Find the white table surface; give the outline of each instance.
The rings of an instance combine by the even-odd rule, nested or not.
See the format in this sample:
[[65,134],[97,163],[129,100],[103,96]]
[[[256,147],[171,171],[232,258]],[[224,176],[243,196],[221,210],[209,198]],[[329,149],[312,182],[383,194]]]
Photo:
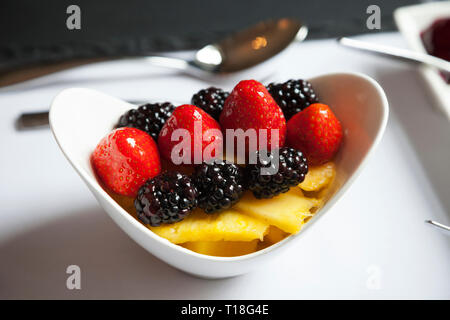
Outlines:
[[[188,102],[192,94],[211,83],[177,74],[173,71],[144,66],[130,62],[117,62],[80,68],[43,79],[0,90],[0,298],[96,298],[231,299],[392,298],[450,298],[450,237],[425,224],[424,219],[431,219],[450,224],[450,124],[434,110],[421,78],[412,66],[339,47],[332,39],[293,44],[282,56],[254,70],[254,74],[242,74],[241,78],[250,78],[265,70],[277,70],[264,81],[306,78],[324,73],[343,71],[363,72],[377,79],[386,91],[390,104],[390,118],[384,138],[364,171],[341,201],[303,238],[268,264],[247,275],[229,279],[212,281],[194,278],[170,267],[149,254],[120,230],[101,208],[59,150],[49,130],[18,132],[14,130],[13,121],[21,111],[37,111],[45,108],[61,89],[71,87],[88,87],[128,99],[163,99]],[[81,290],[67,290],[66,285],[66,267],[74,264],[81,267]],[[404,47],[405,43],[398,33],[388,33],[360,37],[367,40]],[[236,79],[224,79],[214,84],[231,90]]]

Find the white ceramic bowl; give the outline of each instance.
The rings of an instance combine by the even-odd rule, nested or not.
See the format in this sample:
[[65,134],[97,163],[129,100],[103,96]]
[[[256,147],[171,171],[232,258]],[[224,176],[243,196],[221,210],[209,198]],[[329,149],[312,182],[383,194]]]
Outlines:
[[[394,16],[397,26],[412,50],[427,53],[420,36],[421,32],[428,28],[436,20],[440,18],[446,18],[450,17],[450,1],[444,1],[442,2],[436,2],[407,6],[399,8],[394,11]],[[420,71],[436,104],[446,117],[450,120],[450,84],[447,84],[435,68],[424,65],[419,67]]]
[[128,213],[106,193],[97,181],[90,163],[90,155],[98,143],[113,127],[121,114],[134,106],[113,97],[88,89],[75,88],[62,91],[53,101],[50,112],[50,124],[54,135],[63,153],[81,177],[105,210],[111,217],[128,235],[149,252],[174,267],[191,274],[206,278],[221,278],[239,275],[263,264],[265,260],[270,259],[282,249],[296,241],[300,241],[302,235],[314,225],[324,214],[328,212],[349,187],[361,170],[368,156],[379,142],[386,126],[388,115],[388,102],[382,88],[372,79],[360,74],[339,73],[325,75],[310,79],[323,103],[329,104],[342,123],[345,133],[344,142],[336,158],[337,176],[333,185],[331,196],[324,206],[305,226],[301,232],[261,251],[238,257],[216,257],[199,254],[172,243],[153,233]]

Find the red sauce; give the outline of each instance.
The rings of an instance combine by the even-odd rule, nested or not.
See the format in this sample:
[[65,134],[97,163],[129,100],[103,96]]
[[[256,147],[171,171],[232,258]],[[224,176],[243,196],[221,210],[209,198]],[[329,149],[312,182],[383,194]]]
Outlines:
[[[430,54],[437,57],[450,61],[450,18],[443,18],[437,20],[433,22],[433,24],[421,33],[421,38],[424,44],[426,51]],[[450,73],[441,72],[442,75],[445,81],[450,84]]]

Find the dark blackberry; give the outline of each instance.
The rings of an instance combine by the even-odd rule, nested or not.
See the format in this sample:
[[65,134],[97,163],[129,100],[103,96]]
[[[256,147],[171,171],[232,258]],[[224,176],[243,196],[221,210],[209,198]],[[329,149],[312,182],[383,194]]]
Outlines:
[[150,103],[139,106],[137,109],[132,109],[127,112],[120,117],[117,127],[131,127],[139,129],[148,133],[156,142],[158,137],[159,133],[167,119],[170,117],[176,106],[168,102],[164,103],[156,103],[152,104]]
[[243,182],[243,173],[241,168],[235,164],[225,161],[220,161],[222,162],[205,163],[197,167],[195,172],[193,175],[193,180],[198,192],[198,197],[199,207],[203,209],[208,214],[220,211],[229,208],[239,201],[244,191]]
[[224,105],[225,100],[229,95],[229,93],[224,91],[221,89],[213,87],[209,87],[209,88],[201,90],[197,93],[192,96],[191,103],[194,105],[202,109],[210,115],[216,120],[218,121]]
[[137,211],[137,215],[140,221],[147,225],[158,226],[162,223],[174,223],[183,220],[191,211],[197,207],[197,197],[198,193],[190,178],[187,176],[178,172],[171,171],[162,174],[152,179],[150,179],[140,188],[134,204]]
[[[256,164],[248,164],[246,167],[246,176],[248,187],[253,193],[256,198],[271,198],[281,193],[287,192],[291,187],[296,186],[304,180],[308,171],[308,167],[306,158],[301,151],[286,147],[279,149],[278,170],[276,168],[274,153],[265,151],[256,151]],[[263,175],[261,171],[264,168],[268,169],[270,174]],[[266,159],[261,159],[259,155],[263,152],[267,155]]]
[[286,82],[277,84],[275,83],[270,83],[267,87],[269,92],[282,110],[286,119],[289,120],[292,116],[306,108],[311,104],[319,102],[318,98],[312,87],[311,83],[305,80],[292,80],[292,79]]

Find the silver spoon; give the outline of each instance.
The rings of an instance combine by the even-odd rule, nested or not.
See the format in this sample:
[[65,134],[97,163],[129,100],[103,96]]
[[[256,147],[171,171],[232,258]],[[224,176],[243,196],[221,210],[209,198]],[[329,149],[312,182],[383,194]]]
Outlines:
[[378,54],[382,55],[396,58],[407,61],[429,65],[439,69],[443,71],[450,72],[450,62],[433,56],[425,53],[419,52],[403,49],[382,45],[352,39],[344,37],[337,39],[338,43],[347,47],[367,51]]
[[[231,73],[249,68],[269,59],[279,53],[294,41],[302,41],[306,38],[308,31],[307,27],[296,20],[287,18],[264,21],[257,24],[246,29],[235,33],[216,43],[207,45],[196,52],[192,60],[185,60],[176,58],[160,56],[146,56],[142,57],[124,58],[140,61],[144,64],[148,64],[170,68],[177,69],[188,74],[200,77],[208,76],[215,73]],[[16,128],[20,130],[46,126],[48,125],[48,111],[42,112],[30,113],[24,113],[20,115],[16,122]],[[36,78],[32,76],[27,79]]]

